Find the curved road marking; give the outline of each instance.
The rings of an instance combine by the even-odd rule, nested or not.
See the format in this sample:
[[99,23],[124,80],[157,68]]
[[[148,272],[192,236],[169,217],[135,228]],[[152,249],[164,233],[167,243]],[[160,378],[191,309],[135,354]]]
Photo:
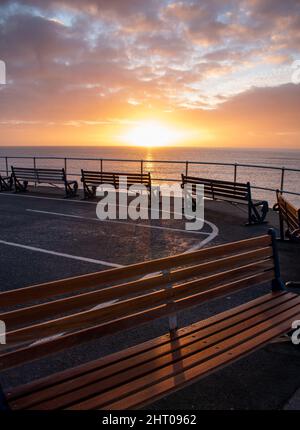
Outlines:
[[16,247],[21,248],[32,251],[37,252],[58,256],[66,258],[78,260],[90,263],[99,264],[105,266],[117,268],[120,267],[125,267],[122,265],[105,261],[99,260],[83,257],[73,255],[49,250],[41,248],[30,246],[12,242],[1,240],[0,239],[0,244]]

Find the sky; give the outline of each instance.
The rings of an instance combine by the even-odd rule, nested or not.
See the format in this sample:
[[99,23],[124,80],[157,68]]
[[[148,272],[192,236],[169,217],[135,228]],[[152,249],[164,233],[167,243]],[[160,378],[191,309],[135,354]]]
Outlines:
[[36,0],[20,1],[0,0],[0,60],[6,64],[6,84],[0,84],[0,146],[17,145],[179,145],[293,148],[300,148],[300,0],[231,0],[227,1],[175,0]]

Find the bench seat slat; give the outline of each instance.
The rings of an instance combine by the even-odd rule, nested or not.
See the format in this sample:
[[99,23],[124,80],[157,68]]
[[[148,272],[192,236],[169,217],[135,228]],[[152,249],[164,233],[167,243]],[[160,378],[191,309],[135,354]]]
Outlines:
[[[264,325],[264,330],[247,340],[244,339],[245,333],[239,335],[240,343],[236,343],[230,348],[230,340],[219,345],[221,353],[203,362],[205,357],[203,355],[199,357],[200,363],[195,366],[181,371],[170,377],[164,379],[162,371],[159,375],[160,380],[155,384],[153,379],[147,387],[123,398],[118,401],[112,401],[96,408],[113,410],[139,408],[160,399],[171,392],[177,391],[199,380],[200,378],[218,370],[223,367],[256,350],[287,331],[296,315],[299,315],[299,310],[292,315],[291,312],[288,319],[270,328],[270,323]],[[69,409],[78,410],[82,409],[82,403]],[[87,402],[89,409],[91,404]],[[142,387],[145,387],[145,380]],[[94,404],[98,404],[97,399]],[[278,316],[277,320],[282,319]],[[238,336],[236,336],[236,341],[238,340]],[[124,387],[126,391],[128,387]]]
[[[26,397],[31,393],[33,394],[38,391],[50,389],[55,385],[67,383],[71,380],[76,379],[93,372],[118,363],[127,361],[154,348],[164,345],[171,339],[169,333],[117,352],[96,360],[63,371],[37,380],[15,388],[6,394],[9,400],[14,401],[22,397]],[[232,318],[238,318],[241,313],[250,311],[256,313],[255,307],[259,306],[262,309],[274,307],[277,303],[282,303],[294,297],[294,293],[282,292],[274,292],[260,297],[237,307],[212,316],[204,320],[194,323],[187,327],[181,328],[177,331],[177,338],[183,338],[201,329],[205,329],[225,320],[232,321]]]
[[[161,384],[165,381],[171,381],[175,382],[174,388],[178,389],[192,378],[199,378],[202,367],[205,373],[207,373],[207,366],[216,359],[220,360],[219,365],[233,361],[235,352],[240,356],[247,352],[252,351],[254,346],[260,345],[263,337],[263,343],[273,338],[278,336],[278,328],[281,332],[288,328],[295,317],[299,314],[299,300],[297,305],[277,316],[273,316],[265,321],[259,323],[253,327],[247,328],[240,332],[235,332],[229,337],[208,348],[204,344],[203,349],[186,358],[180,359],[178,365],[175,363],[157,370],[152,371],[150,364],[150,373],[146,374],[139,378],[92,398],[74,405],[68,408],[73,410],[90,409],[98,408],[103,409],[128,408],[135,407],[140,404],[143,399],[141,392],[144,393],[146,402],[153,401],[153,394],[162,396],[164,392],[161,385],[157,392],[155,385]],[[218,368],[215,364],[212,368]],[[179,383],[181,379],[183,384]],[[120,401],[116,401],[119,397]]]
[[[31,407],[38,403],[37,409],[62,408],[75,403],[74,409],[82,408],[82,404],[76,407],[76,402],[82,402],[83,398],[99,395],[99,390],[104,392],[102,397],[107,399],[105,390],[119,390],[118,386],[124,384],[132,378],[137,379],[150,372],[159,372],[160,368],[171,365],[177,361],[179,369],[183,360],[187,362],[195,361],[199,354],[205,355],[205,351],[209,346],[216,345],[230,337],[236,336],[243,331],[249,331],[250,327],[254,327],[265,322],[279,314],[283,315],[287,310],[294,309],[297,305],[299,312],[300,299],[297,295],[287,294],[279,296],[268,295],[270,299],[262,304],[254,306],[247,311],[241,312],[239,308],[233,309],[229,316],[219,314],[220,321],[205,328],[205,321],[198,326],[194,325],[192,334],[186,334],[183,328],[178,335],[180,342],[176,339],[173,343],[167,342],[163,337],[159,338],[166,343],[159,346],[154,343],[152,348],[141,354],[136,355],[135,359],[123,360],[101,368],[101,360],[99,360],[98,369],[93,371],[90,375],[84,375],[76,380],[72,379],[71,382],[60,385],[56,384],[49,389],[29,395],[22,399],[12,401],[14,407]],[[84,404],[84,408],[87,408],[88,399]],[[176,371],[176,363],[173,371]],[[118,398],[117,394],[114,398]]]

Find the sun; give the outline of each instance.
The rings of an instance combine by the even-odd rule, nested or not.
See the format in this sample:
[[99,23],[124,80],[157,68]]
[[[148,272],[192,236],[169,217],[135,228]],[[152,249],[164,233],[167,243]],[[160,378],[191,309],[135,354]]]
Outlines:
[[127,131],[122,137],[125,143],[136,146],[149,147],[155,147],[166,146],[174,144],[179,137],[179,133],[174,129],[169,126],[164,125],[157,121],[142,121],[137,124]]

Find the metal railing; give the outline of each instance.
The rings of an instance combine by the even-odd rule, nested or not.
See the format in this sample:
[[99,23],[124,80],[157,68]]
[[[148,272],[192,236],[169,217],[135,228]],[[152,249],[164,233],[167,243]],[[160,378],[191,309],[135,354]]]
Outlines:
[[[271,191],[275,191],[278,189],[284,193],[300,196],[300,192],[291,191],[284,188],[286,176],[289,172],[296,172],[300,173],[300,169],[266,165],[260,165],[252,164],[220,162],[198,161],[166,160],[126,159],[122,158],[96,158],[70,157],[28,156],[0,156],[0,160],[4,160],[5,169],[0,169],[0,173],[4,173],[8,176],[10,173],[10,160],[23,159],[32,160],[32,167],[37,167],[37,160],[53,160],[62,161],[66,172],[70,176],[79,176],[80,172],[68,171],[68,161],[95,161],[99,163],[99,171],[104,171],[105,163],[110,162],[135,163],[139,164],[139,171],[143,174],[145,164],[149,163],[154,164],[167,164],[182,165],[186,175],[188,175],[190,166],[204,165],[232,167],[232,179],[235,183],[237,180],[238,172],[240,168],[262,169],[266,169],[280,172],[280,182],[276,188],[257,186],[251,185],[251,187],[258,190]],[[154,181],[179,182],[182,178],[156,178],[155,176]]]

